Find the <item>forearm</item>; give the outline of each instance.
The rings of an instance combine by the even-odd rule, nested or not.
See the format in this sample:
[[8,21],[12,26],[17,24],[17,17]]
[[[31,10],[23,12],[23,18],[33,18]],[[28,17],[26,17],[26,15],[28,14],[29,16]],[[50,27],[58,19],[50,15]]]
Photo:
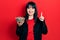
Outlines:
[[19,36],[21,33],[21,26],[17,25],[16,34]]
[[43,23],[42,29],[42,33],[45,34],[47,34],[48,30],[47,31],[47,26],[45,22],[45,20],[41,23]]

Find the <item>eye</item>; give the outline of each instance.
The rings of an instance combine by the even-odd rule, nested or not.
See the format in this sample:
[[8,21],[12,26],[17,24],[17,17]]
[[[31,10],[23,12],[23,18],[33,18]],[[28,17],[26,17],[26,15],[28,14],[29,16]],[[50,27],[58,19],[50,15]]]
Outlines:
[[36,8],[31,8],[34,9]]

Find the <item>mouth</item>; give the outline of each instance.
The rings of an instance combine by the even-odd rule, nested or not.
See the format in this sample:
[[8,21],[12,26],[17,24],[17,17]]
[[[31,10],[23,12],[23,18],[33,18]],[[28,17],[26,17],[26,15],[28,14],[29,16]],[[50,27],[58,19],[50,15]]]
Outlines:
[[29,13],[33,13],[31,12],[29,11]]

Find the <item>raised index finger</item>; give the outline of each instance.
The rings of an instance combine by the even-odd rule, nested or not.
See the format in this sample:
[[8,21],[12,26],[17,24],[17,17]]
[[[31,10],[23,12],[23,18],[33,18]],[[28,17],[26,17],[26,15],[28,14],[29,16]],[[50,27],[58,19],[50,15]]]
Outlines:
[[41,15],[42,17],[42,13],[41,11]]

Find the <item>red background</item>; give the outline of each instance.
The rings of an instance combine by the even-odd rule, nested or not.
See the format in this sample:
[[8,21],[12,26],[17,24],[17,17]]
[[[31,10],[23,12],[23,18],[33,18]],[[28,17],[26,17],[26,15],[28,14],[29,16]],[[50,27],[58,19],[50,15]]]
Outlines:
[[[20,16],[24,16],[25,14],[25,9],[26,3],[30,1],[30,0],[0,0],[0,40],[18,40],[18,38],[16,34],[16,22],[15,17]],[[47,35],[43,35],[42,39],[45,40],[60,40],[59,35],[60,37],[60,30],[59,32],[60,27],[59,22],[60,24],[60,13],[59,15],[60,11],[60,0],[31,0],[33,1],[36,3],[38,12],[38,17],[39,17],[42,10],[43,14],[43,15],[45,18],[48,29],[48,34]]]

